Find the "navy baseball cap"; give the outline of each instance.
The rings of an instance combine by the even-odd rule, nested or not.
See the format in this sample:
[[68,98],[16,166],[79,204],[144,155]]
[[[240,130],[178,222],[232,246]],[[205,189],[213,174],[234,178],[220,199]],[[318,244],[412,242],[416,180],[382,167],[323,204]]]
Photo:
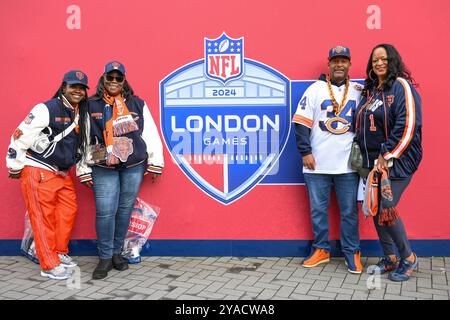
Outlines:
[[80,84],[84,86],[88,89],[89,89],[88,84],[88,79],[87,75],[83,72],[79,70],[73,70],[66,72],[63,79],[63,83],[65,83],[69,85],[76,84]]
[[105,65],[104,74],[108,73],[112,71],[118,71],[125,75],[125,68],[123,64],[117,61],[111,61]]
[[328,59],[330,60],[336,57],[345,57],[349,59],[350,61],[351,57],[349,48],[342,46],[337,46],[335,47],[330,49]]

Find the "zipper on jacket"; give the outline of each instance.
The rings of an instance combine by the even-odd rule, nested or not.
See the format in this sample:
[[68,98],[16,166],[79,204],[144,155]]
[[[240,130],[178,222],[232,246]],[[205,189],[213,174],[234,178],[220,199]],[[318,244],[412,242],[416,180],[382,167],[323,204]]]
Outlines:
[[364,145],[366,153],[367,163],[369,168],[370,168],[370,164],[369,155],[367,147],[366,132],[366,126],[367,112],[367,108],[365,109],[364,120],[364,131],[363,129],[364,135]]

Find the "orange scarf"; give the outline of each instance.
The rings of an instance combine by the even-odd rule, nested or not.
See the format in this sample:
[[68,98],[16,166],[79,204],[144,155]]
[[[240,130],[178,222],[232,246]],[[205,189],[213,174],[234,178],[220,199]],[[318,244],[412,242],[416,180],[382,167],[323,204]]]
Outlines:
[[393,197],[390,180],[389,179],[389,171],[385,169],[378,169],[375,167],[370,173],[367,179],[366,186],[366,193],[363,204],[363,211],[366,217],[369,216],[375,216],[379,213],[378,225],[382,226],[392,226],[399,217],[399,213],[395,206],[393,206]]
[[118,155],[113,154],[114,137],[118,137],[130,132],[139,130],[138,126],[129,112],[122,95],[119,95],[115,97],[109,96],[105,91],[103,94],[103,99],[106,103],[103,114],[104,132],[104,139],[108,154],[107,155],[107,165],[114,165],[119,163]]

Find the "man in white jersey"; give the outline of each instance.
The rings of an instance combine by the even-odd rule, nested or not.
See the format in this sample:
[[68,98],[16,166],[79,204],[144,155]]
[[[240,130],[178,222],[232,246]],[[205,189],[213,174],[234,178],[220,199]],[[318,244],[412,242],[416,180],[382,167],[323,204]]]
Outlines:
[[328,215],[331,187],[334,186],[340,211],[340,230],[341,248],[350,273],[362,273],[362,266],[360,260],[360,247],[358,225],[357,196],[359,177],[350,166],[349,157],[354,136],[352,129],[352,118],[360,99],[362,86],[349,80],[348,74],[351,63],[350,49],[342,46],[337,46],[329,51],[328,63],[329,75],[323,75],[306,90],[300,101],[296,112],[293,118],[295,125],[297,144],[298,149],[302,156],[304,177],[310,200],[311,217],[314,236],[313,249],[310,255],[303,261],[302,266],[309,268],[329,262],[331,249],[329,239],[329,230]]

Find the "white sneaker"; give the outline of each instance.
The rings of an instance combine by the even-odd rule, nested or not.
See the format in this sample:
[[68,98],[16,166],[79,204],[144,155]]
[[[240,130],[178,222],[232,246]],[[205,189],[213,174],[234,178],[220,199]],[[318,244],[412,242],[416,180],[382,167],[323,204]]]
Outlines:
[[69,255],[65,254],[58,254],[58,256],[60,260],[60,265],[64,267],[73,267],[77,266],[77,262],[74,261]]
[[49,279],[62,280],[67,279],[71,277],[72,276],[72,272],[68,270],[64,267],[60,265],[58,265],[58,266],[50,270],[41,270],[41,276],[51,278]]

